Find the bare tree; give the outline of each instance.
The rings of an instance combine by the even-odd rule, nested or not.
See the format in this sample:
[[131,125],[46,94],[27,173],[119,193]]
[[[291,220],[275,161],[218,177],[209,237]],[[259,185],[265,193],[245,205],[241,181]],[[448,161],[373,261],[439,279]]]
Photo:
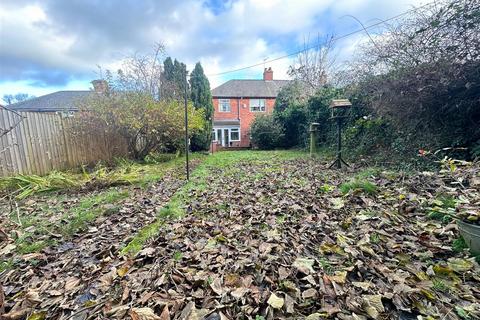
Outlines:
[[335,64],[335,59],[332,55],[334,39],[332,35],[323,39],[318,37],[316,45],[312,47],[307,39],[304,44],[304,50],[297,56],[296,60],[292,66],[290,66],[288,73],[290,76],[306,85],[306,90],[312,93],[327,83],[329,74],[332,70]]
[[160,98],[160,94],[162,83],[162,60],[165,56],[165,46],[160,42],[155,44],[154,48],[151,54],[136,54],[131,57],[127,58],[123,64],[123,68],[117,71],[117,76],[113,77],[110,71],[106,71],[106,76],[110,86],[118,90],[125,90],[137,92],[148,93],[157,100]]

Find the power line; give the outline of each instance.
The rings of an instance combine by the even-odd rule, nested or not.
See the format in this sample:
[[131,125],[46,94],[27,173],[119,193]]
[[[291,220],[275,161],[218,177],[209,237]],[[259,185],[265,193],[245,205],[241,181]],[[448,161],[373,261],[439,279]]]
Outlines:
[[[212,77],[240,71],[260,66],[264,64],[284,59],[293,56],[297,55],[308,50],[316,48],[319,45],[312,45],[301,50],[269,60],[262,61],[262,62],[240,68],[207,75]],[[393,20],[397,19],[407,14],[414,12],[430,5],[435,2],[431,2],[421,6],[404,12],[395,16],[389,18],[367,26],[357,30],[332,39],[331,42],[334,42],[350,36],[360,32],[362,32],[379,25],[387,22]]]

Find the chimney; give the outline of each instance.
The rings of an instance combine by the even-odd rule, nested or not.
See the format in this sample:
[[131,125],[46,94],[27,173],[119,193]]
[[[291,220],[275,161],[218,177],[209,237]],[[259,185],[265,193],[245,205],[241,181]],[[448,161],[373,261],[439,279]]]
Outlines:
[[94,92],[102,94],[107,93],[108,89],[108,84],[106,80],[100,79],[96,79],[98,80],[94,80],[91,82],[94,88]]
[[264,69],[263,77],[263,80],[273,80],[273,72],[270,66],[267,70],[267,68]]

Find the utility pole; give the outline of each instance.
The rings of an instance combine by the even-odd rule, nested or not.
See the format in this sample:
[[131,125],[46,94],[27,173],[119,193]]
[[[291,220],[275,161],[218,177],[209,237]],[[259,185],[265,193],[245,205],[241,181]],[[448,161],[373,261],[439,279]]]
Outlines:
[[188,83],[187,79],[188,75],[188,72],[185,68],[185,73],[184,96],[185,126],[185,147],[186,167],[186,174],[187,182],[189,179],[189,148],[188,127],[188,104],[187,89]]

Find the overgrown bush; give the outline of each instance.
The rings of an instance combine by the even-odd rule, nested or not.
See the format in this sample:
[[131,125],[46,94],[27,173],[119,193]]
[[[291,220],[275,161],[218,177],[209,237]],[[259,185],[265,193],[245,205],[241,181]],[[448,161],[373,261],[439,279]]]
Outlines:
[[387,32],[373,40],[361,50],[354,69],[349,72],[355,76],[350,83],[355,92],[367,95],[367,99],[363,100],[365,107],[389,122],[394,130],[399,132],[412,152],[421,148],[433,150],[445,147],[462,147],[469,146],[473,158],[475,144],[480,138],[480,110],[478,103],[480,98],[480,3],[476,0],[444,0],[416,11],[404,19],[394,24],[389,24]]
[[[91,124],[100,119],[107,125],[107,129],[116,131],[127,140],[130,156],[135,159],[142,160],[152,151],[167,151],[180,149],[183,143],[184,131],[184,106],[182,102],[175,100],[155,100],[151,95],[141,92],[112,91],[108,94],[97,94],[82,102],[81,111],[77,116],[85,123]],[[190,102],[188,106],[189,120],[189,129],[191,134],[203,128],[204,123],[203,110],[194,108]]]
[[254,146],[260,149],[270,150],[275,148],[279,146],[281,141],[283,137],[282,129],[278,122],[275,119],[273,115],[261,115],[256,117],[251,126],[251,141]]

